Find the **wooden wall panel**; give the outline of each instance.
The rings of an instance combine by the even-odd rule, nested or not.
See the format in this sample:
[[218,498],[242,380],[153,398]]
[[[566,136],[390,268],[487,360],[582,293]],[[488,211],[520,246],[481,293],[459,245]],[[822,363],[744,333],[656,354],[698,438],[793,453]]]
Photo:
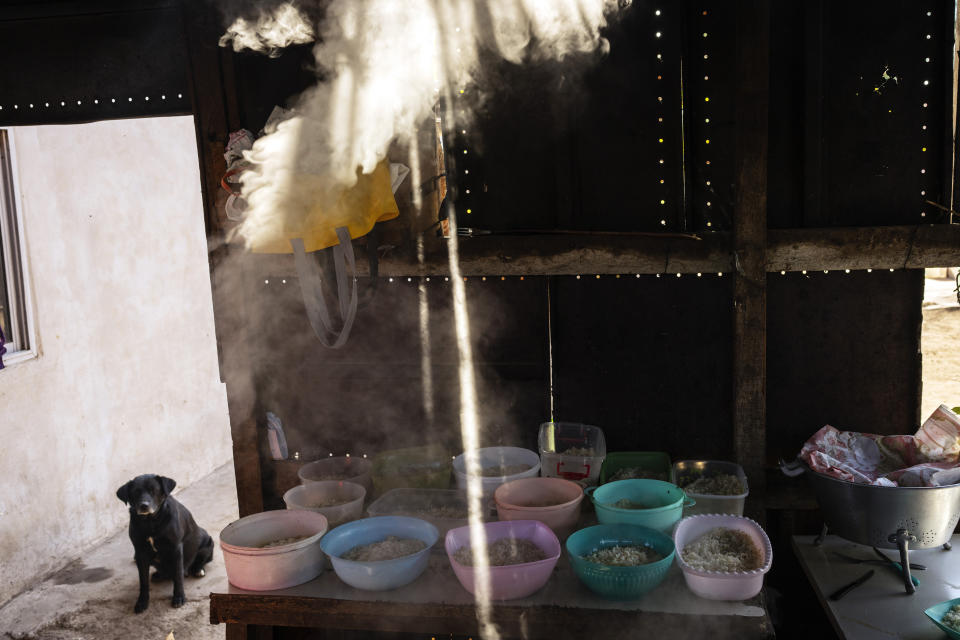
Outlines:
[[556,419],[594,424],[605,430],[608,451],[662,450],[674,458],[699,457],[730,459],[733,453],[731,408],[732,396],[732,328],[730,309],[732,278],[706,274],[702,277],[608,276],[597,279],[592,276],[553,278],[551,288]]
[[182,114],[191,112],[186,44],[179,4],[170,0],[139,3],[134,6],[120,1],[56,4],[40,4],[0,8],[0,126],[83,122],[104,119]]
[[840,429],[885,434],[910,434],[919,426],[920,383],[921,367],[919,348],[923,278],[923,270],[842,273],[838,271],[768,276],[768,382],[767,386],[768,462],[774,463],[779,456],[788,459],[796,456],[805,440],[827,423]]

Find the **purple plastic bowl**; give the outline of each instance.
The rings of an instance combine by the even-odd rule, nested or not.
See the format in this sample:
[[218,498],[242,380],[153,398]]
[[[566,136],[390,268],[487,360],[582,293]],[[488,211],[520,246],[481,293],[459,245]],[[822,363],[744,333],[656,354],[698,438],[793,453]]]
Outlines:
[[[492,600],[508,600],[522,598],[530,595],[545,585],[557,562],[561,552],[559,540],[550,528],[538,521],[530,520],[514,520],[484,523],[488,544],[500,539],[510,537],[530,540],[547,554],[547,559],[534,562],[489,568]],[[445,537],[445,548],[452,567],[459,581],[468,592],[475,595],[475,567],[462,565],[453,558],[456,551],[471,543],[470,530],[468,526],[450,530]]]

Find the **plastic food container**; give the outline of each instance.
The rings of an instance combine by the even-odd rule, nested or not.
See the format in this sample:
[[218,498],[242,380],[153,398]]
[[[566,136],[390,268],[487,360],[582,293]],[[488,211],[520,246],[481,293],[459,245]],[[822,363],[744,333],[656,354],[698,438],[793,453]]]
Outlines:
[[[258,591],[281,589],[308,582],[320,574],[323,568],[323,556],[319,542],[328,529],[327,519],[321,514],[304,510],[274,510],[251,515],[230,523],[221,532],[219,538],[228,579],[231,584],[242,589]],[[306,538],[288,544],[267,548],[262,545],[286,538],[302,537]]]
[[606,457],[601,466],[599,481],[601,485],[611,481],[618,471],[622,469],[638,469],[642,475],[636,479],[652,479],[673,482],[673,470],[669,455],[664,452],[610,452]]
[[[503,538],[516,538],[530,540],[546,554],[547,558],[543,560],[521,564],[489,567],[491,600],[508,600],[526,597],[543,587],[548,580],[560,556],[560,544],[555,534],[541,522],[529,520],[516,520],[499,522],[485,523],[484,527],[488,544]],[[471,544],[471,537],[469,527],[461,527],[448,532],[445,539],[445,549],[454,572],[463,587],[471,594],[475,594],[476,571],[474,567],[462,565],[455,560],[454,555],[460,548]]]
[[370,516],[402,515],[419,518],[433,524],[438,530],[440,537],[445,536],[450,529],[468,525],[468,501],[465,493],[459,490],[398,488],[389,491],[372,503],[367,510]]
[[945,614],[955,605],[960,604],[960,598],[956,598],[951,600],[939,603],[924,610],[924,613],[943,631],[951,638],[956,640],[960,640],[960,632],[957,631],[942,623],[941,621]]
[[[688,587],[692,592],[701,597],[714,600],[744,600],[755,596],[762,590],[764,575],[770,570],[772,563],[772,548],[769,538],[760,526],[751,519],[736,515],[707,514],[684,518],[677,526],[673,536],[677,551],[677,562],[681,569]],[[726,572],[697,570],[686,564],[683,559],[683,551],[684,547],[712,529],[718,527],[742,530],[748,534],[764,555],[764,562],[761,568],[747,572]]]
[[584,493],[582,489],[577,483],[559,478],[531,477],[516,480],[503,484],[493,493],[499,519],[503,521],[520,520],[534,520],[544,523],[561,539],[569,535],[575,528],[580,517],[581,505]]
[[[399,516],[385,516],[357,520],[333,529],[321,540],[321,549],[329,556],[335,572],[343,582],[358,589],[378,591],[394,589],[414,581],[426,569],[431,549],[439,537],[436,527],[421,519]],[[404,538],[417,538],[428,545],[422,550],[413,554],[389,560],[364,562],[348,560],[340,556],[355,547],[383,540],[389,536]]]
[[[666,576],[674,560],[675,548],[673,540],[665,534],[650,528],[627,524],[601,524],[580,530],[571,535],[566,542],[567,555],[574,571],[580,581],[597,594],[607,599],[626,600],[637,599],[660,584]],[[609,566],[588,561],[583,557],[601,549],[618,545],[642,545],[650,547],[664,557],[660,561],[638,566]]]
[[[480,478],[484,495],[491,495],[501,484],[517,479],[537,476],[540,471],[540,458],[536,452],[523,448],[515,447],[498,446],[477,449],[480,468],[518,466],[527,466],[526,470],[504,476],[486,476]],[[458,489],[464,490],[467,488],[467,477],[465,463],[465,453],[462,453],[453,460],[453,469]]]
[[[693,500],[685,496],[683,491],[671,483],[648,479],[632,479],[611,482],[598,487],[591,487],[585,490],[594,505],[598,521],[602,524],[624,523],[643,526],[669,533],[673,526],[681,517],[684,506],[693,504]],[[622,499],[648,506],[640,509],[620,508],[612,505]]]
[[[312,511],[323,514],[327,519],[330,527],[334,527],[349,521],[358,519],[362,517],[364,498],[367,490],[360,484],[344,481],[319,481],[294,487],[283,494],[283,499],[288,509],[300,509]],[[331,500],[336,500],[341,504],[325,507],[313,506]]]
[[711,477],[721,474],[729,474],[737,476],[743,485],[745,491],[741,494],[727,496],[685,492],[696,501],[696,505],[684,508],[684,516],[713,513],[721,514],[742,515],[746,498],[749,492],[745,473],[740,465],[732,462],[707,460],[684,460],[675,462],[673,466],[674,480],[681,488],[700,477]]
[[369,496],[373,490],[373,485],[371,477],[372,465],[370,459],[341,456],[320,459],[302,466],[298,471],[298,476],[303,485],[312,482],[334,480],[345,480],[362,485],[366,490]]
[[[606,456],[606,446],[603,432],[599,427],[577,423],[561,422],[549,422],[541,424],[538,437],[542,471],[544,477],[560,477],[570,480],[580,482],[582,486],[596,485],[599,478],[601,466]],[[585,455],[578,453],[564,453],[576,449],[586,450],[591,452]]]
[[379,496],[395,488],[423,488],[450,489],[450,477],[451,461],[449,452],[440,445],[419,446],[381,452],[373,457],[372,475],[375,495]]

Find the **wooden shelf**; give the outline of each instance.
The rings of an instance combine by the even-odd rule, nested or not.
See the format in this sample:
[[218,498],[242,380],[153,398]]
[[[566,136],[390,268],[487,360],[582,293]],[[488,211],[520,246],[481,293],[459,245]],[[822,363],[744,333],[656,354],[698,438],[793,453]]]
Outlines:
[[[731,234],[719,233],[696,237],[602,234],[545,234],[539,235],[492,235],[459,239],[459,268],[463,276],[531,276],[642,273],[731,273],[735,266]],[[765,266],[767,272],[836,269],[913,269],[960,265],[960,225],[920,225],[880,227],[796,229],[768,230]],[[449,274],[449,254],[445,243],[440,241],[427,251],[421,263],[413,254],[400,250],[388,251],[380,260],[380,276],[409,277]],[[252,272],[257,275],[279,277],[296,275],[292,255],[249,254],[247,258]],[[360,275],[368,275],[366,262],[358,255],[357,265]]]
[[[715,638],[769,638],[774,634],[762,595],[745,602],[725,602],[705,600],[693,595],[686,587],[681,573],[675,563],[663,583],[640,599],[622,602],[601,599],[579,583],[563,555],[546,586],[529,598],[493,604],[491,617],[504,637],[545,638],[593,637],[600,631],[605,638],[634,638],[652,634],[658,637],[691,637],[708,628]],[[442,549],[434,549],[427,569],[414,583],[393,591],[365,592],[346,586],[329,569],[310,583],[275,592],[248,592],[231,587],[227,593],[211,593],[210,618],[212,623],[282,627],[310,627],[320,629],[342,629],[373,632],[411,632],[429,634],[477,634],[479,630],[473,597],[460,586]],[[283,638],[282,629],[276,629],[274,637]]]

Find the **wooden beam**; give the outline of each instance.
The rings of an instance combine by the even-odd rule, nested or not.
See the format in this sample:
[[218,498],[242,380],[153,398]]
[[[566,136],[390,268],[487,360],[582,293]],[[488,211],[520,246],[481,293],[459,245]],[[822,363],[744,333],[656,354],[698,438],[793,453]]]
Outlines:
[[767,272],[784,271],[835,269],[917,269],[960,265],[960,225],[930,225],[851,228],[772,230],[768,232]]
[[[769,48],[770,14],[767,0],[738,0],[736,7],[736,76],[738,80],[736,92],[736,178],[733,229],[734,276],[733,303],[733,394],[734,458],[746,471],[752,492],[764,496],[766,449],[766,293],[768,120],[769,98]],[[754,509],[754,515],[762,515],[762,509]]]
[[237,125],[231,121],[231,106],[224,97],[235,93],[230,79],[229,53],[225,53],[216,45],[221,28],[215,8],[204,3],[184,2],[182,6],[189,56],[191,96],[195,118],[204,213],[208,240],[210,274],[221,378],[225,384],[233,444],[235,473],[240,515],[244,516],[264,510],[256,418],[258,414],[253,377],[253,367],[248,350],[246,311],[243,302],[250,282],[245,264],[246,252],[224,242],[223,191],[217,186],[225,170],[224,147],[230,130]]
[[[733,265],[732,238],[728,233],[717,233],[698,239],[620,235],[589,235],[485,236],[460,239],[460,268],[464,276],[539,276],[589,274],[660,273],[731,273]],[[960,225],[938,225],[768,230],[765,272],[835,269],[914,269],[960,265]],[[442,247],[426,253],[422,264],[414,256],[401,250],[388,251],[380,260],[380,276],[409,277],[450,274],[446,249]],[[255,277],[295,277],[292,255],[250,255],[248,264]],[[366,265],[362,259],[358,261],[359,274],[367,275]]]

